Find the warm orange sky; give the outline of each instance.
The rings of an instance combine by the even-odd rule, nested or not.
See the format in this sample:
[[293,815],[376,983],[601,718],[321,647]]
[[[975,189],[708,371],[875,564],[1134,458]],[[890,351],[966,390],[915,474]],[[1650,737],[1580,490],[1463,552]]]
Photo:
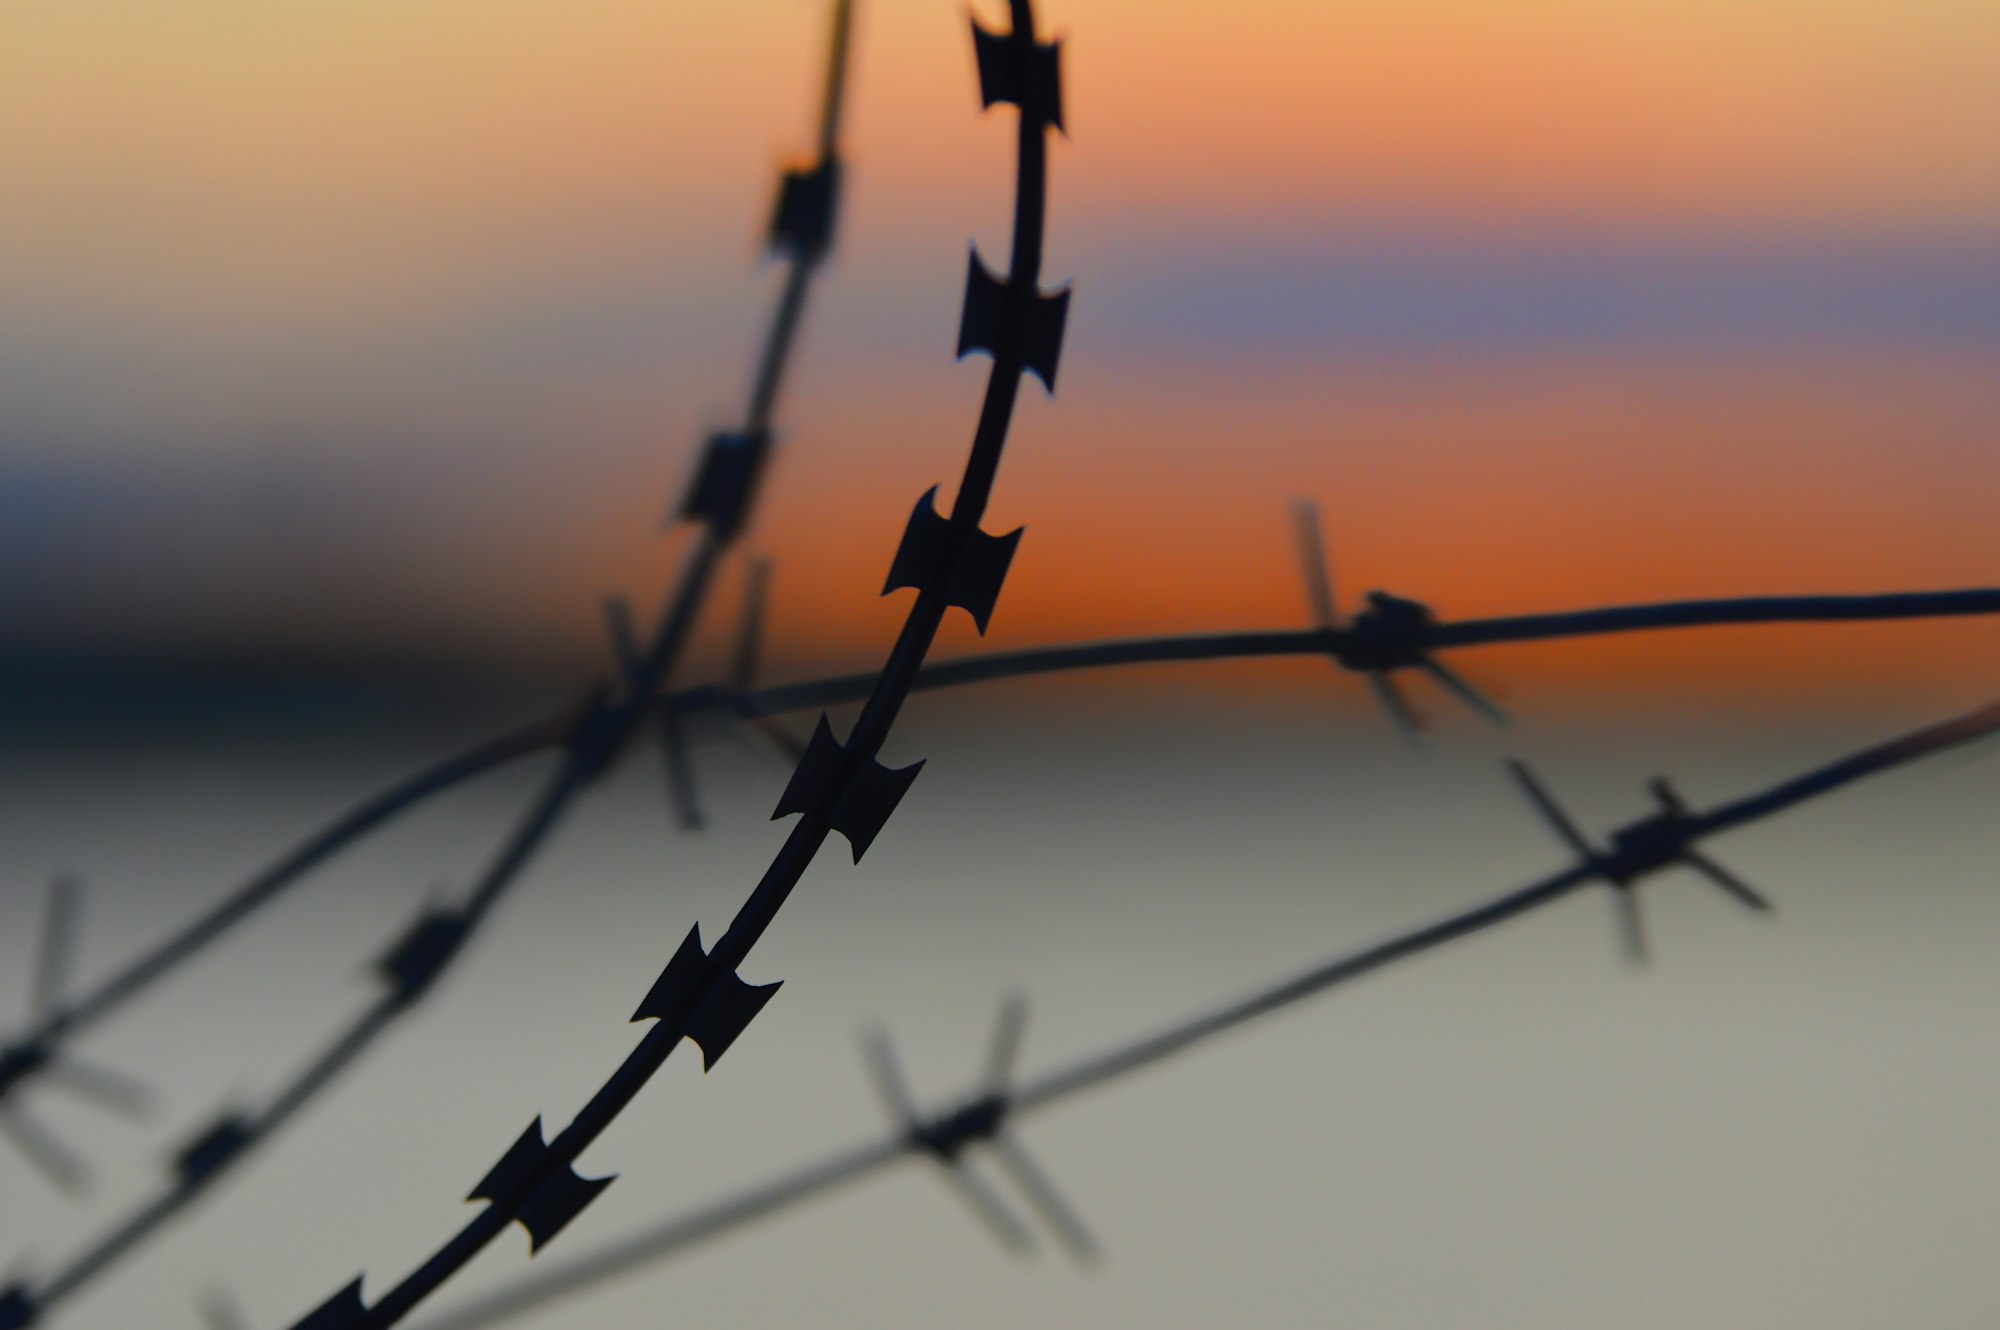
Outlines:
[[[1045,26],[1067,36],[1076,206],[1207,208],[1240,218],[1295,204],[1454,210],[1542,219],[1583,215],[1656,226],[1807,221],[1872,227],[1988,225],[2000,217],[2000,173],[1984,134],[2000,111],[2000,12],[1976,0],[1879,3],[1405,0],[1399,4],[1272,0],[1235,7],[1130,0],[1077,0],[1045,8]],[[788,77],[811,63],[820,15],[802,0],[705,7],[594,0],[557,7],[442,0],[416,8],[76,0],[10,7],[0,25],[0,73],[10,90],[0,142],[16,204],[12,224],[50,240],[107,194],[160,210],[138,220],[199,226],[241,214],[381,223],[447,215],[503,223],[681,194],[688,182],[733,178],[791,140],[808,99]],[[878,0],[864,12],[855,138],[879,187],[910,198],[966,188],[962,5]]]
[[[1241,7],[1079,0],[1044,9],[1066,46],[1069,140],[1055,150],[1050,276],[1077,282],[1060,399],[1028,403],[997,494],[994,525],[1031,524],[993,641],[1299,621],[1284,506],[1296,494],[1321,499],[1348,589],[1387,584],[1461,615],[1704,594],[1855,590],[2000,582],[1988,511],[2000,378],[2000,8],[1977,3],[1261,3]],[[656,528],[702,429],[734,413],[771,283],[750,261],[775,167],[806,141],[825,14],[806,0],[687,6],[596,0],[556,7],[445,0],[417,7],[69,0],[0,14],[1,376],[8,386],[0,477],[38,517],[9,534],[11,618],[43,636],[193,642],[239,634],[378,651],[426,637],[584,649],[600,589],[664,579]],[[848,149],[853,165],[842,247],[812,314],[758,542],[781,558],[779,655],[863,657],[885,638],[894,609],[870,599],[910,502],[958,470],[983,372],[947,359],[966,239],[1004,243],[1008,136],[977,112],[962,6],[862,0]],[[1769,634],[1521,656],[1523,673],[1774,685],[1798,638]],[[1841,678],[1961,679],[1965,629],[1842,633]],[[1949,667],[1907,656],[1913,642],[1953,643]]]

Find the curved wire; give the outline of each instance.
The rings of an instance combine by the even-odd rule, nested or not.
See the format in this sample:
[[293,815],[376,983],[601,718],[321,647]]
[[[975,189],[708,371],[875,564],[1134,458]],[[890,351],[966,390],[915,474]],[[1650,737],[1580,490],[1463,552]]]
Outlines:
[[[420,1330],[477,1330],[535,1310],[583,1289],[667,1259],[684,1249],[934,1149],[937,1129],[955,1121],[977,1121],[967,1111],[986,1102],[994,1087],[981,1086],[978,1098],[949,1102],[908,1128],[842,1149],[717,1201],[655,1221],[553,1269],[529,1275],[420,1322]],[[1239,1027],[1401,961],[1564,899],[1599,876],[1589,863],[1581,863],[1424,926],[1336,958],[1109,1049],[1059,1066],[1005,1093],[985,1130],[996,1131],[1001,1121],[1043,1109],[1154,1065]],[[1765,817],[1870,775],[2000,731],[2000,703],[1860,752],[1708,812],[1689,815],[1689,839],[1710,836]]]
[[[363,1303],[359,1279],[296,1324],[296,1330],[372,1330],[397,1323],[518,1219],[538,1246],[578,1212],[604,1184],[579,1178],[572,1169],[577,1156],[615,1119],[685,1037],[697,1037],[711,1063],[768,998],[771,989],[752,990],[735,974],[834,830],[842,830],[859,855],[915,770],[892,774],[876,760],[949,606],[964,603],[959,574],[988,538],[978,528],[997,471],[1025,364],[1021,334],[1036,308],[1044,220],[1047,118],[1023,95],[1018,140],[1012,259],[1000,313],[1000,333],[988,343],[994,362],[968,460],[944,530],[925,526],[921,552],[905,570],[919,594],[846,743],[833,740],[824,719],[779,810],[801,814],[785,842],[712,951],[704,955],[693,932],[635,1017],[655,1024],[563,1131],[543,1145],[538,1121],[473,1193],[488,1206],[371,1307]],[[1013,32],[1003,39],[1019,68],[1039,52],[1030,0],[1009,0]],[[928,495],[911,529],[918,530]]]
[[[7,1045],[8,1051],[31,1050],[50,1053],[133,1000],[186,963],[331,858],[427,800],[506,765],[561,745],[573,728],[573,715],[567,711],[533,722],[473,746],[403,778],[339,815],[166,939],[135,958],[79,998],[50,1010],[40,1022],[20,1032]],[[20,1078],[0,1077],[0,1099],[42,1066],[24,1061]]]
[[[135,959],[87,993],[12,1037],[0,1058],[0,1100],[47,1065],[43,1057],[136,998],[339,853],[431,798],[514,761],[559,747],[574,733],[574,712],[564,711],[494,737],[411,775],[341,814],[170,937]],[[1424,651],[1637,632],[1733,625],[1874,622],[2000,614],[2000,588],[1849,595],[1704,599],[1433,623],[1421,631],[1416,644]],[[1082,670],[1156,664],[1335,655],[1353,630],[1314,628],[1170,635],[982,653],[924,665],[912,686],[915,692]],[[661,707],[681,716],[729,706],[766,714],[817,709],[863,700],[875,684],[876,674],[854,673],[733,692],[699,685],[663,694]]]
[[[682,511],[705,525],[644,653],[623,662],[625,678],[593,689],[579,707],[558,721],[540,722],[432,769],[390,790],[315,838],[309,861],[293,855],[177,938],[108,1001],[100,993],[90,1009],[99,1015],[204,946],[311,866],[427,795],[526,753],[561,744],[565,756],[511,830],[462,904],[454,909],[427,909],[376,967],[387,987],[254,1114],[225,1114],[178,1154],[168,1186],[44,1280],[0,1291],[0,1330],[33,1325],[183,1211],[327,1088],[378,1039],[412,1010],[461,953],[585,789],[609,767],[657,711],[656,699],[679,661],[724,555],[739,537],[759,479],[777,397],[794,347],[811,278],[825,256],[832,215],[832,192],[807,199],[801,220],[791,174],[774,231],[789,255],[786,280],[762,349],[742,430],[711,440]],[[851,0],[834,0],[835,26],[815,171],[828,180],[837,168],[832,152],[844,78]],[[731,484],[703,489],[719,468]],[[749,466],[743,466],[742,440],[753,441]]]
[[[1434,623],[1414,636],[1415,647],[1423,651],[1645,631],[1728,625],[1872,621],[2000,615],[2000,588],[1970,589],[1855,596],[1723,598]],[[1335,655],[1352,637],[1352,630],[1312,628],[1169,635],[978,654],[926,665],[915,687],[928,690],[1089,669],[1151,664]],[[779,713],[851,702],[863,697],[874,676],[854,674],[753,689],[739,700],[761,711]],[[667,698],[667,705],[695,711],[728,703],[708,689],[695,689]]]

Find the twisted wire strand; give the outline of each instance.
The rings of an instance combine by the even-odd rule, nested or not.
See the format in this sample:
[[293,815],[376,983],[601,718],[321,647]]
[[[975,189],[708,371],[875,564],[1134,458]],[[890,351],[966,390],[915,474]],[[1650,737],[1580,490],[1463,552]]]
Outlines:
[[[1423,651],[1602,636],[1617,633],[1716,626],[1827,623],[1986,616],[2000,613],[2000,589],[1973,589],[1881,594],[1707,599],[1435,623],[1411,636],[1413,649]],[[1356,639],[1352,629],[1307,628],[1167,635],[976,654],[926,665],[915,686],[922,691],[1090,669],[1128,666],[1334,655]],[[754,689],[741,694],[741,701],[760,711],[779,713],[835,705],[861,698],[874,676],[851,674]],[[729,698],[710,689],[691,689],[669,696],[665,705],[695,711],[729,704]]]
[[[336,817],[166,939],[5,1043],[12,1060],[0,1058],[0,1100],[45,1068],[47,1056],[130,1003],[335,857],[436,796],[518,761],[562,747],[574,732],[577,712],[567,708],[469,747],[398,781]],[[1415,647],[1427,651],[1701,627],[1870,622],[1985,616],[2000,613],[2000,589],[1970,589],[1879,594],[1705,599],[1431,623],[1414,636]],[[1167,635],[981,653],[924,664],[911,687],[918,692],[1084,670],[1149,665],[1332,655],[1352,639],[1352,629],[1307,628]],[[830,707],[865,699],[877,679],[874,673],[853,673],[737,691],[702,684],[663,693],[658,706],[682,717],[731,707],[769,715]]]
[[[999,293],[980,288],[976,257],[960,348],[990,351],[993,363],[967,462],[948,519],[939,519],[927,495],[914,516],[890,583],[916,586],[918,593],[878,679],[845,743],[834,740],[824,718],[778,810],[800,814],[776,856],[711,951],[704,953],[692,931],[634,1017],[655,1023],[562,1132],[544,1143],[538,1120],[472,1193],[487,1206],[373,1305],[363,1303],[359,1278],[293,1325],[295,1330],[374,1330],[400,1322],[511,1224],[520,1221],[537,1247],[581,1211],[608,1181],[576,1176],[572,1165],[653,1076],[684,1038],[695,1037],[711,1064],[760,1009],[776,985],[754,990],[735,975],[834,830],[851,841],[857,861],[917,769],[891,772],[876,760],[947,610],[955,603],[984,619],[966,585],[967,569],[984,574],[985,606],[998,591],[989,536],[979,530],[1011,422],[1020,379],[1037,353],[1031,333],[1047,298],[1038,291],[1046,200],[1046,131],[1061,117],[1054,87],[1036,76],[1054,76],[1054,49],[1037,43],[1031,0],[1010,0],[1011,33],[999,37],[974,27],[985,101],[1012,100],[1020,109],[1011,263]],[[997,91],[987,59],[995,44],[1001,44],[999,80],[1015,79]],[[1048,348],[1039,371],[1046,384],[1053,379],[1054,347]],[[981,330],[972,315],[983,299],[993,326]]]
[[[1597,865],[1584,861],[1423,926],[1340,956],[1095,1054],[1069,1061],[1006,1091],[997,1103],[987,1099],[995,1087],[982,1087],[978,1097],[955,1099],[914,1120],[908,1129],[852,1145],[705,1205],[664,1217],[544,1272],[528,1275],[422,1321],[418,1330],[479,1330],[543,1307],[590,1287],[665,1260],[688,1248],[905,1161],[982,1139],[995,1139],[1013,1118],[1049,1107],[1163,1062],[1240,1027],[1380,970],[1565,899],[1602,876]],[[1864,750],[1706,812],[1687,814],[1681,829],[1690,842],[1763,819],[1882,771],[2000,732],[2000,702]],[[973,1127],[958,1143],[946,1138],[955,1123]]]
[[[38,1314],[79,1287],[189,1203],[334,1080],[434,982],[514,882],[578,796],[624,750],[647,717],[731,705],[774,713],[864,699],[869,705],[842,753],[843,776],[822,802],[837,801],[854,773],[866,768],[909,692],[1060,671],[1132,664],[1295,655],[1338,655],[1356,639],[1354,628],[1160,637],[996,653],[925,666],[922,659],[953,592],[942,582],[925,583],[885,671],[734,693],[706,687],[659,694],[678,662],[723,556],[740,533],[741,509],[727,521],[710,521],[649,647],[630,672],[623,701],[596,695],[577,710],[545,718],[455,755],[392,786],[321,830],[173,936],[12,1042],[0,1064],[0,1097],[46,1064],[46,1054],[139,995],[337,853],[438,793],[529,755],[567,745],[569,756],[513,831],[459,911],[425,916],[432,951],[418,980],[404,979],[321,1051],[253,1118],[227,1118],[183,1155],[176,1184],[32,1294],[13,1291]],[[1684,602],[1424,625],[1397,644],[1419,651],[1642,630],[1726,624],[1875,620],[1992,613],[2000,609],[2000,591],[1978,590],[1870,596],[1761,598]],[[995,369],[964,481],[947,525],[956,551],[975,539],[1022,369],[1037,370],[1016,349],[994,347]],[[1045,185],[1041,126],[1060,120],[1023,108],[1013,264],[1003,295],[1009,318],[1025,322],[1035,300]],[[759,361],[742,434],[767,434],[814,270],[825,249],[824,239],[796,246]],[[833,168],[848,30],[847,5],[838,6],[819,140],[819,167]],[[738,929],[734,925],[709,961],[717,966]],[[838,830],[828,809],[807,813],[802,829],[821,815]],[[0,1325],[31,1323],[16,1319],[0,1304]],[[903,649],[913,633],[924,641],[914,653]],[[765,919],[741,946],[744,953],[769,921]]]
[[[564,757],[510,831],[461,905],[453,909],[427,909],[376,965],[387,987],[279,1088],[259,1112],[225,1114],[178,1153],[168,1185],[46,1278],[0,1290],[0,1330],[33,1326],[178,1216],[328,1088],[378,1039],[414,1009],[454,962],[585,790],[618,758],[657,710],[655,701],[682,655],[724,556],[739,538],[754,499],[774,411],[796,343],[810,282],[828,250],[834,201],[830,188],[787,217],[794,179],[833,178],[852,0],[837,0],[814,168],[788,174],[773,237],[787,257],[784,285],[760,353],[742,431],[711,439],[682,512],[704,523],[650,642],[622,664],[624,679],[594,687],[578,707],[468,750],[385,791],[323,831],[158,949],[64,1012],[55,1037],[72,1033],[121,1004],[205,947],[310,869],[409,808],[442,791],[523,756],[560,746]],[[702,484],[718,469],[718,455],[730,485],[702,492]],[[757,450],[746,468],[740,461],[742,439]]]

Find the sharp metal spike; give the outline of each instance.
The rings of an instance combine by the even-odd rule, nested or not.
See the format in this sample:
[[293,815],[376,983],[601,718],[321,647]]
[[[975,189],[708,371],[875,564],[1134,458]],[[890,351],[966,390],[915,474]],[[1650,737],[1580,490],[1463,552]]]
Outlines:
[[88,1099],[106,1109],[136,1121],[143,1121],[150,1117],[155,1105],[155,1096],[151,1087],[131,1076],[65,1055],[48,1063],[42,1073],[47,1083]]
[[961,1198],[1003,1246],[1016,1256],[1031,1255],[1035,1245],[1033,1236],[1027,1225],[1009,1210],[992,1187],[979,1175],[962,1162],[954,1160],[944,1164],[944,1176]]
[[734,688],[739,691],[749,688],[754,681],[760,659],[769,583],[772,565],[768,558],[759,557],[748,560],[745,566],[745,598],[736,646],[728,676]]
[[1421,747],[1423,743],[1423,723],[1421,717],[1398,686],[1384,671],[1365,671],[1365,676],[1381,704],[1397,725],[1401,733],[1414,745]]
[[984,636],[1025,527],[997,537],[975,527],[961,539],[955,538],[952,522],[936,510],[937,485],[924,494],[914,508],[884,584],[883,595],[904,588],[926,589],[941,586],[949,604],[966,610],[979,632]]
[[861,1036],[862,1049],[874,1085],[888,1115],[900,1125],[914,1124],[918,1119],[918,1111],[901,1072],[900,1065],[886,1029],[878,1025],[871,1025]]
[[1026,371],[1035,374],[1053,394],[1065,329],[1070,291],[1067,287],[1052,293],[1030,286],[1022,297],[1011,274],[1003,279],[985,266],[974,246],[969,255],[968,273],[956,354],[960,357],[975,351],[985,351],[999,359],[1011,357]]
[[36,1167],[59,1189],[71,1195],[81,1194],[89,1181],[90,1171],[82,1159],[51,1132],[15,1105],[0,1105],[0,1134],[6,1135],[28,1160]]
[[175,1177],[185,1184],[198,1185],[224,1170],[257,1140],[258,1133],[255,1124],[242,1112],[225,1110],[204,1129],[180,1146],[173,1154],[170,1165]]
[[372,964],[373,972],[388,985],[389,991],[404,1003],[413,1002],[429,989],[457,955],[475,925],[464,912],[440,904],[447,897],[442,883],[432,889],[429,901],[412,922]]
[[25,1330],[38,1320],[41,1310],[19,1273],[18,1267],[5,1278],[6,1282],[0,1285],[0,1330]]
[[696,1009],[686,1029],[687,1036],[703,1049],[704,1068],[711,1069],[782,987],[782,981],[752,986],[733,973],[718,982]]
[[1026,997],[1017,992],[1008,994],[1003,1000],[988,1053],[985,1084],[988,1094],[1002,1096],[1011,1082],[1028,1014]]
[[1041,43],[1024,27],[1005,33],[988,32],[975,18],[972,23],[982,105],[989,107],[999,102],[1010,102],[1020,107],[1026,124],[1047,124],[1063,130],[1059,43]]
[[664,774],[670,801],[678,823],[684,830],[699,830],[706,824],[700,805],[682,714],[671,705],[661,705],[656,712],[656,730],[664,764]]
[[1614,884],[1613,894],[1616,901],[1620,935],[1627,959],[1634,965],[1644,968],[1649,962],[1649,950],[1642,912],[1635,887],[1624,884]]
[[632,1021],[683,1019],[682,1034],[702,1048],[705,1069],[712,1069],[776,994],[783,981],[751,986],[733,971],[716,973],[708,953],[702,948],[698,923],[687,935],[635,1011]]
[[1080,1218],[1056,1188],[1051,1180],[1015,1138],[1004,1133],[994,1139],[993,1146],[999,1161],[1012,1176],[1026,1198],[1049,1225],[1071,1257],[1080,1264],[1092,1264],[1101,1257],[1101,1249]]
[[841,173],[839,159],[828,156],[811,165],[785,171],[767,235],[774,250],[791,252],[808,261],[817,259],[829,249],[834,227]]
[[1507,726],[1510,717],[1503,710],[1477,690],[1459,674],[1435,659],[1427,655],[1420,658],[1418,664],[1435,678],[1441,685],[1454,694],[1470,708],[1496,725]]
[[[773,446],[770,430],[763,428],[741,431],[719,431],[708,436],[700,463],[676,511],[681,518],[707,522],[718,539],[733,539],[745,523],[761,472]],[[830,174],[819,183],[831,186]]]
[[68,985],[78,938],[81,902],[81,883],[71,875],[63,874],[51,880],[30,1009],[34,1020],[39,1023],[54,1014]]
[[1691,849],[1685,849],[1680,856],[1686,864],[1711,880],[1714,884],[1748,908],[1760,912],[1771,912],[1774,908],[1770,899],[1703,854]]
[[1667,776],[1657,776],[1648,783],[1649,790],[1658,804],[1668,811],[1683,814],[1689,811],[1686,804]]
[[1528,798],[1568,847],[1586,861],[1593,861],[1598,857],[1589,843],[1526,764],[1518,760],[1509,759],[1507,767]]
[[1309,602],[1319,627],[1337,631],[1343,626],[1337,606],[1330,566],[1324,551],[1318,505],[1311,500],[1301,499],[1295,502],[1294,513],[1298,549]]
[[925,763],[921,761],[892,770],[873,757],[864,757],[857,766],[844,744],[834,738],[827,716],[822,713],[810,741],[772,815],[773,819],[822,809],[830,827],[849,839],[853,859],[857,864],[894,812]]
[[578,1174],[573,1163],[563,1163],[545,1139],[539,1116],[467,1196],[467,1200],[510,1206],[511,1222],[518,1222],[528,1233],[531,1255],[542,1249],[615,1181],[615,1177],[585,1178]]

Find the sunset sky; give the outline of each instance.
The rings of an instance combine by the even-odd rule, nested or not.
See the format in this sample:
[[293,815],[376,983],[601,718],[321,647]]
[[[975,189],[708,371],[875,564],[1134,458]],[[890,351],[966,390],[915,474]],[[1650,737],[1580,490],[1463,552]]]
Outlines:
[[[1065,44],[1069,139],[1054,150],[1049,277],[1076,287],[1059,398],[1025,409],[996,494],[993,526],[1030,525],[991,642],[1300,621],[1285,505],[1319,499],[1344,589],[1386,586],[1461,615],[1693,595],[1993,584],[2000,573],[1990,529],[1990,436],[2000,400],[2000,11],[1988,4],[1268,3],[1234,6],[1070,0],[1043,17]],[[0,19],[0,293],[1,608],[21,649],[368,662],[414,656],[571,661],[593,652],[602,591],[656,592],[672,562],[659,530],[703,431],[736,413],[772,285],[754,247],[778,167],[808,143],[825,14],[804,0],[715,5],[434,3],[412,7],[83,1],[11,7]],[[843,239],[813,308],[754,545],[778,559],[775,658],[786,669],[871,658],[895,623],[874,594],[910,503],[958,469],[982,374],[949,362],[967,240],[1004,253],[1009,142],[1003,116],[979,116],[961,6],[883,0],[860,11]],[[1769,633],[1513,653],[1505,671],[1519,683],[1790,692],[1802,667],[1833,693],[1886,685],[1956,689],[1984,675],[1991,634],[1967,627]]]
[[[812,143],[829,0],[18,0],[0,7],[0,928],[0,1042],[28,1008],[44,881],[73,870],[92,890],[78,974],[96,983],[363,796],[576,690],[609,664],[601,598],[657,605],[696,534],[670,516],[706,433],[739,417],[779,274],[759,249],[779,173]],[[1057,394],[1025,384],[985,526],[1027,529],[985,640],[951,613],[934,657],[1102,637],[1307,626],[1291,504],[1317,501],[1343,605],[1383,587],[1455,619],[1696,597],[2000,587],[2000,5],[1991,0],[1046,0],[1045,33],[1063,38],[1067,136],[1052,143],[1046,285],[1074,285]],[[602,1288],[523,1327],[705,1325],[1550,1327],[1861,1329],[1995,1325],[2000,910],[1991,739],[1727,836],[1716,853],[1782,904],[1753,918],[1676,869],[1647,889],[1656,965],[1620,966],[1605,892],[1519,920],[1035,1123],[1032,1138],[1113,1253],[1095,1274],[999,1259],[917,1166],[689,1257],[684,1274]],[[1569,860],[1498,766],[1530,758],[1593,831],[1647,815],[1655,772],[1705,808],[2000,696],[2000,621],[1734,629],[1468,650],[1450,659],[1516,717],[1502,730],[1413,683],[1439,740],[1416,753],[1325,660],[1156,668],[913,698],[880,753],[929,765],[864,865],[830,843],[742,974],[787,988],[717,1077],[679,1056],[579,1164],[629,1178],[578,1224],[560,1259],[883,1126],[851,1045],[866,1016],[893,1022],[926,1094],[974,1067],[997,994],[1034,993],[1028,1067],[1083,1053],[1555,870]],[[194,1325],[193,1296],[227,1287],[262,1330],[368,1269],[371,1298],[469,1213],[458,1198],[534,1113],[565,1120],[639,1036],[624,1017],[695,918],[713,939],[794,824],[767,818],[793,768],[715,728],[694,745],[706,830],[674,830],[649,741],[567,814],[448,984],[242,1173],[78,1298],[69,1326]],[[858,0],[840,236],[809,307],[748,552],[775,559],[765,682],[877,666],[909,603],[879,589],[913,503],[960,475],[988,366],[953,362],[968,244],[1001,263],[1013,197],[1014,113],[981,113],[963,0]],[[528,761],[424,803],[90,1034],[80,1051],[160,1088],[146,1128],[49,1104],[105,1183],[71,1205],[0,1149],[0,1252],[37,1280],[142,1197],[195,1127],[260,1103],[378,982],[367,965],[416,911],[463,901],[547,768]],[[680,683],[712,680],[733,632],[742,563],[726,567]],[[438,1304],[521,1270],[513,1233]]]

